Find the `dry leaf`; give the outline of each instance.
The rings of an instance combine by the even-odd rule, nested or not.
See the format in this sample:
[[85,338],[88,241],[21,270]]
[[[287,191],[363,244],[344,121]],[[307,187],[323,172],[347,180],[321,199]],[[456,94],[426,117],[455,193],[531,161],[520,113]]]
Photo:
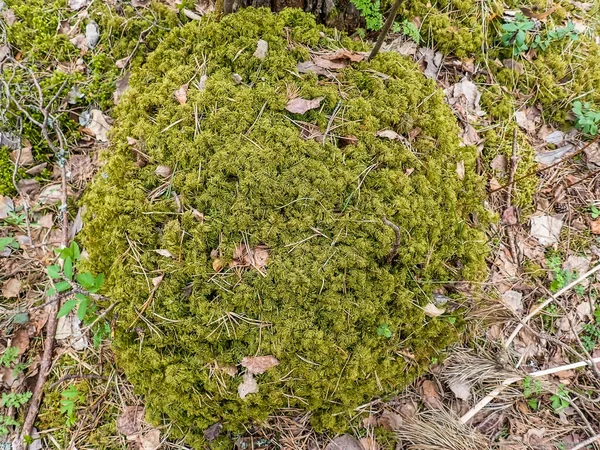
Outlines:
[[376,132],[375,136],[384,138],[392,140],[399,140],[401,139],[401,135],[392,130],[382,130],[377,132]]
[[0,219],[4,219],[8,217],[9,213],[13,211],[14,209],[14,204],[13,200],[9,197],[0,195]]
[[471,397],[470,386],[467,382],[461,382],[454,380],[448,383],[448,386],[451,390],[457,399],[461,400],[466,401]]
[[17,182],[17,185],[21,193],[31,197],[35,197],[39,193],[40,189],[40,185],[38,181],[34,179],[22,179]]
[[101,111],[97,109],[93,109],[91,112],[91,120],[87,127],[87,131],[88,130],[95,136],[96,140],[100,142],[108,142],[107,134],[111,127],[109,123],[107,122],[106,117]]
[[537,124],[540,120],[541,116],[540,110],[534,106],[525,109],[525,110],[515,112],[514,116],[515,120],[519,126],[526,131],[531,134],[535,134],[537,128]]
[[516,71],[519,75],[524,73],[524,65],[518,62],[513,59],[505,59],[503,62],[504,67],[508,68],[508,69]]
[[78,10],[88,5],[88,0],[69,0],[68,4],[71,9],[74,10]]
[[492,161],[489,166],[494,170],[499,171],[497,172],[503,173],[506,171],[508,162],[506,156],[504,155],[497,155]]
[[140,432],[144,423],[145,408],[142,406],[126,406],[124,412],[117,418],[116,427],[118,432],[127,436],[131,436]]
[[310,110],[315,109],[319,107],[323,97],[319,97],[314,99],[310,100],[299,98],[291,99],[287,104],[285,108],[288,112],[299,114],[303,114]]
[[44,228],[48,229],[52,228],[54,222],[53,215],[52,213],[48,213],[40,218],[37,222],[38,224]]
[[466,119],[470,119],[474,120],[486,114],[481,108],[480,105],[481,94],[475,84],[466,77],[463,77],[461,81],[448,88],[445,92],[448,100],[448,103]]
[[8,26],[11,26],[16,22],[17,18],[15,14],[14,9],[10,8],[5,11],[2,12],[2,15],[5,21]]
[[398,53],[404,56],[413,56],[416,54],[418,46],[414,41],[410,40],[405,40],[404,35],[395,39],[387,45],[384,44],[384,51],[393,51]]
[[74,313],[59,318],[55,337],[57,341],[65,341],[66,344],[77,351],[84,351],[88,346],[88,342],[86,337],[81,328],[81,322]]
[[241,244],[235,247],[231,264],[231,267],[254,267],[260,270],[265,267],[269,256],[269,250],[267,246],[261,244],[253,248],[249,252],[245,244]]
[[2,294],[4,298],[14,298],[18,297],[21,290],[22,282],[16,278],[11,278],[5,282],[2,288]]
[[280,363],[278,359],[271,355],[266,356],[248,357],[243,357],[241,364],[242,366],[247,368],[248,372],[254,374],[261,374],[272,368],[276,366]]
[[596,219],[598,220],[591,221],[590,224],[590,231],[594,234],[600,234],[600,219]]
[[22,355],[26,352],[29,347],[30,340],[28,333],[26,329],[21,329],[16,331],[11,342],[11,347],[16,347],[18,350],[18,356]]
[[116,106],[119,102],[121,97],[127,89],[129,85],[130,72],[126,72],[123,76],[117,79],[115,83],[116,84],[116,88],[113,94],[113,101]]
[[388,431],[393,431],[401,427],[403,423],[403,419],[401,415],[398,414],[391,411],[385,410],[382,414],[378,420],[378,424]]
[[[51,184],[44,187],[38,198],[38,202],[43,205],[52,205],[61,202],[62,196],[62,184]],[[68,189],[67,195],[72,194],[72,190]]]
[[202,20],[202,16],[186,8],[183,8],[182,11],[186,17],[190,18],[192,20],[196,20],[200,21]]
[[223,427],[222,423],[221,422],[217,422],[208,428],[204,431],[204,439],[210,442],[214,441],[215,439],[219,437],[220,434]]
[[434,382],[430,380],[425,380],[422,385],[421,388],[423,402],[429,407],[433,409],[443,409],[443,404],[441,400],[441,397]]
[[187,101],[188,84],[182,84],[180,88],[176,90],[173,94],[175,98],[180,104],[184,105]]
[[426,67],[424,71],[424,75],[428,78],[436,80],[441,65],[443,60],[443,54],[440,52],[436,52],[432,49],[423,47],[419,48],[417,53],[418,57],[424,61],[426,65]]
[[[531,217],[531,228],[530,235],[535,238],[544,246],[548,246],[557,243],[559,239],[563,224],[562,216],[550,216],[545,215],[539,216]],[[600,228],[598,228],[598,234],[600,234]]]
[[321,58],[332,61],[342,61],[359,62],[365,59],[366,55],[363,53],[356,52],[345,49],[339,49],[335,52],[322,55],[321,54]]
[[435,318],[445,313],[445,309],[438,308],[435,304],[431,303],[430,303],[423,307],[423,308],[425,315],[431,318]]
[[568,144],[564,146],[554,150],[548,151],[542,151],[541,149],[537,149],[535,158],[536,162],[546,165],[550,165],[566,157],[567,154],[576,149],[572,144]]
[[157,429],[153,429],[136,437],[135,441],[137,442],[140,447],[140,450],[156,450],[161,446],[160,437],[160,431]]
[[213,270],[216,272],[220,272],[224,267],[225,266],[225,262],[221,259],[217,258],[218,259],[214,259],[212,263]]
[[502,299],[503,303],[507,306],[514,312],[517,317],[522,317],[524,310],[522,299],[522,293],[512,290],[508,290],[502,294]]
[[262,60],[266,57],[268,50],[268,42],[262,39],[258,41],[256,49],[253,55],[255,57]]
[[580,275],[588,271],[590,267],[590,259],[588,258],[574,255],[570,255],[565,261],[562,266],[563,270]]
[[167,166],[163,165],[158,165],[155,170],[155,174],[163,178],[168,178],[172,173],[171,169]]
[[518,212],[516,207],[512,206],[506,208],[503,213],[502,216],[502,221],[505,225],[509,225],[512,226],[518,224]]
[[32,152],[32,148],[29,146],[21,149],[20,156],[18,150],[11,151],[10,158],[13,163],[17,163],[17,157],[19,158],[18,165],[24,167],[28,167],[33,165],[35,161]]
[[164,257],[173,258],[173,256],[169,250],[165,249],[156,249],[155,252]]
[[348,434],[344,434],[333,439],[329,442],[325,448],[325,450],[364,450],[361,445],[359,441],[354,437]]
[[241,399],[245,399],[246,396],[250,394],[259,392],[259,388],[257,383],[252,374],[248,372],[243,375],[243,381],[238,387],[238,394]]
[[312,61],[306,61],[304,62],[299,62],[296,67],[299,73],[308,73],[310,72],[330,78],[332,75],[330,71],[316,64]]
[[31,176],[36,176],[41,174],[43,170],[47,167],[48,163],[44,161],[44,163],[39,164],[32,167],[26,171],[26,175],[27,174]]

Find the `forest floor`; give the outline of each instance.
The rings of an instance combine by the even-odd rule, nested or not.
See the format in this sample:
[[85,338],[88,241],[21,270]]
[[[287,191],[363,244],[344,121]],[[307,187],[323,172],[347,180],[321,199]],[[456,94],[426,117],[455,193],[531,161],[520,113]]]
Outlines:
[[[594,129],[553,124],[544,118],[541,106],[529,103],[513,112],[514,127],[481,119],[486,114],[480,92],[497,83],[489,74],[489,65],[500,65],[519,72],[528,70],[517,57],[480,61],[443,54],[400,33],[391,34],[384,48],[413,58],[428,77],[436,80],[459,119],[465,144],[477,146],[482,154],[479,171],[488,181],[488,205],[498,218],[488,233],[492,251],[488,259],[489,277],[476,290],[466,286],[461,293],[472,298],[464,341],[450,350],[444,361],[432,361],[430,371],[390,401],[375,399],[355,412],[364,418],[351,435],[329,436],[311,431],[306,413],[288,411],[234,438],[236,449],[288,448],[377,450],[381,448],[516,449],[600,449],[600,307],[596,302],[600,286],[600,145],[596,136],[600,115],[587,114]],[[31,448],[82,449],[138,448],[143,450],[188,447],[169,439],[169,426],[156,428],[144,422],[144,405],[115,363],[110,344],[110,310],[99,310],[93,321],[82,324],[73,313],[58,320],[57,344],[51,360],[44,356],[45,328],[49,321],[48,270],[55,257],[54,249],[75,239],[83,224],[77,202],[101,164],[98,154],[108,146],[112,95],[115,102],[127,86],[127,68],[136,54],[137,47],[128,55],[107,54],[108,63],[115,66],[116,91],[87,109],[75,107],[78,91],[58,92],[57,104],[82,125],[78,139],[66,145],[64,171],[58,158],[42,159],[27,145],[15,146],[0,172],[9,170],[12,193],[0,197],[0,387],[0,448],[9,448],[17,425],[23,421],[44,359],[50,366],[50,374],[43,388],[44,397],[36,419]],[[62,6],[58,33],[67,33],[83,52],[93,30],[77,30],[77,22],[86,19],[86,0],[73,0]],[[587,33],[598,43],[597,5],[579,3],[582,9],[570,18],[581,33]],[[485,133],[493,128],[511,151],[485,157]],[[69,70],[81,73],[85,85],[99,82],[77,56]],[[26,20],[5,6],[0,6],[5,27]],[[70,212],[67,235],[63,234],[61,204],[66,194]],[[514,182],[524,180],[532,189],[526,200],[518,198]],[[18,63],[23,57],[0,43],[0,64],[8,56]],[[0,134],[1,144],[10,147],[15,136]],[[199,8],[183,13],[193,21],[204,11]],[[535,23],[546,20],[543,12],[527,16]],[[28,83],[33,93],[38,74],[32,72]],[[132,6],[142,11],[149,3],[134,0]],[[39,121],[52,102],[41,102]],[[220,429],[208,429],[206,436],[209,441]],[[144,28],[138,29],[140,44],[146,37]],[[518,93],[523,99],[534,97],[535,79],[531,95]],[[509,24],[517,11],[505,12]]]

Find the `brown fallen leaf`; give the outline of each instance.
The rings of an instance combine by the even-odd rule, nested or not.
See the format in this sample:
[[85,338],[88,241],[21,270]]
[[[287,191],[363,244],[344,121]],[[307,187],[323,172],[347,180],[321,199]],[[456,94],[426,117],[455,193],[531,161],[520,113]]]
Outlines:
[[590,231],[594,234],[600,234],[600,219],[596,219],[598,220],[591,221],[590,224]]
[[254,267],[259,270],[265,268],[269,255],[269,250],[267,246],[262,244],[255,247],[249,251],[245,244],[241,244],[235,248],[232,261],[230,265],[232,267]]
[[388,431],[393,431],[399,428],[403,425],[403,420],[402,416],[394,412],[387,410],[385,410],[379,418],[378,421],[378,425],[382,427]]
[[430,380],[425,380],[421,387],[422,399],[425,404],[430,408],[435,409],[443,409],[443,404],[441,400],[441,397],[434,382]]
[[44,228],[49,229],[51,229],[53,225],[54,221],[53,215],[52,213],[48,213],[37,220],[37,223]]
[[217,422],[208,428],[204,431],[204,438],[209,442],[211,442],[218,438],[220,434],[223,427],[222,423],[221,422]]
[[339,60],[332,60],[326,59],[322,57],[316,57],[314,60],[314,64],[319,67],[326,70],[335,71],[343,69],[347,67],[348,63],[347,61]]
[[330,78],[333,76],[330,71],[316,64],[312,61],[307,61],[303,62],[299,62],[296,67],[299,73],[309,73],[309,72],[313,73]]
[[34,176],[40,175],[47,166],[48,164],[49,163],[45,162],[36,165],[30,168],[25,172],[27,175]]
[[4,298],[14,298],[18,297],[21,290],[22,282],[16,278],[11,278],[5,282],[2,288],[2,294]]
[[18,150],[11,151],[10,158],[13,163],[17,161],[17,156],[19,159],[19,165],[23,167],[29,167],[33,165],[35,161],[33,156],[31,147],[23,147],[20,151],[20,155]]
[[155,170],[155,174],[163,178],[167,178],[172,174],[172,170],[167,166],[163,165],[158,165]]
[[288,102],[285,108],[288,112],[299,114],[303,114],[310,110],[315,109],[319,107],[324,97],[317,97],[317,98],[310,100],[299,98],[294,98]]
[[157,429],[152,429],[137,436],[133,439],[138,445],[141,450],[157,450],[161,446],[160,435],[160,431]]
[[174,98],[182,105],[186,103],[187,101],[188,84],[183,84],[181,87],[174,92]]
[[445,310],[437,307],[434,303],[430,303],[423,307],[423,310],[426,316],[433,318],[437,317],[443,314],[444,314]]
[[144,424],[145,407],[141,406],[126,406],[122,414],[117,418],[116,427],[118,432],[127,436],[130,436],[140,432]]
[[364,450],[359,442],[353,435],[345,434],[340,436],[336,437],[329,442],[325,448],[325,450]]
[[502,218],[502,222],[506,225],[516,225],[518,222],[518,212],[516,208],[517,207],[511,206],[507,208],[503,211]]
[[271,355],[265,355],[267,356],[247,357],[243,357],[241,364],[242,366],[247,368],[248,372],[254,374],[261,374],[274,367],[280,364],[278,359]]
[[31,197],[35,197],[39,193],[40,189],[40,184],[37,180],[33,179],[22,179],[17,182],[17,185],[22,194],[27,195]]
[[339,49],[333,53],[321,55],[321,59],[322,58],[326,60],[335,61],[346,60],[352,62],[359,62],[364,60],[366,56],[364,53],[355,52],[345,49]]
[[8,217],[9,213],[13,211],[14,209],[14,204],[13,200],[9,197],[0,195],[0,219],[4,219]]
[[252,373],[247,372],[243,375],[243,379],[242,383],[238,387],[238,394],[241,399],[245,399],[246,396],[250,394],[259,392],[259,387]]
[[17,18],[15,14],[14,9],[10,8],[2,12],[2,15],[5,21],[8,26],[12,26],[17,20]]
[[375,136],[384,138],[392,140],[399,140],[401,139],[401,135],[392,130],[381,130],[377,132],[376,132]]
[[381,448],[380,447],[377,441],[374,437],[370,436],[369,437],[365,437],[361,438],[359,442],[364,450],[378,450]]
[[314,140],[319,143],[323,143],[323,134],[319,126],[311,123],[298,121],[300,122],[297,122],[300,127],[300,134],[303,139],[308,140]]
[[18,350],[18,354],[19,356],[25,353],[29,347],[30,340],[27,329],[18,329],[14,334],[13,338],[11,342],[11,347],[16,347]]

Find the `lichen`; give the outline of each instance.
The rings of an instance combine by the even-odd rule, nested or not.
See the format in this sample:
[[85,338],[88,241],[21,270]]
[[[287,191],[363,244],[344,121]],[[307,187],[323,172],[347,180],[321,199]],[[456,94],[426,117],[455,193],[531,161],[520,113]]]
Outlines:
[[[421,309],[439,283],[460,279],[480,279],[484,274],[486,249],[483,231],[489,218],[482,205],[485,184],[476,174],[474,148],[459,146],[457,125],[441,91],[421,74],[413,62],[397,54],[383,53],[372,61],[359,63],[340,72],[334,82],[296,73],[296,64],[309,58],[307,48],[357,48],[351,40],[316,25],[313,17],[294,9],[275,15],[263,9],[248,8],[218,21],[210,17],[173,30],[131,77],[129,89],[118,106],[111,146],[102,169],[86,195],[87,214],[82,238],[92,270],[107,274],[106,293],[116,304],[117,325],[114,344],[119,364],[145,401],[151,421],[171,420],[175,434],[184,436],[190,445],[202,448],[202,430],[220,420],[229,432],[241,431],[247,422],[260,421],[279,408],[296,407],[311,411],[313,425],[320,430],[344,431],[354,408],[378,396],[392,395],[427,368],[430,359],[455,340],[460,330],[443,316],[429,319]],[[256,377],[261,390],[241,401],[237,393],[243,356],[274,355],[281,364]],[[230,268],[235,248],[243,243],[252,248],[260,244],[269,247],[268,265],[263,270]],[[298,116],[284,110],[290,94],[308,99],[323,97],[321,107]],[[302,139],[294,121],[309,121],[328,133],[324,144]],[[395,240],[394,230],[383,223],[384,216],[401,228],[401,246],[392,266],[384,262]],[[150,160],[145,167],[136,166],[131,137]],[[261,61],[252,55],[260,38],[269,43],[268,57]],[[377,130],[394,130],[406,137],[397,142],[376,136]],[[186,104],[177,103],[172,93],[189,82]],[[172,168],[173,178],[165,181],[154,173],[158,164]],[[378,335],[377,327],[385,322],[393,333],[390,339]],[[237,377],[219,372],[219,367],[238,366]],[[225,269],[216,273],[211,255],[218,256]],[[343,147],[341,136],[354,136],[358,142]],[[208,77],[203,90],[195,83],[204,71]],[[464,179],[457,174],[457,163],[465,162]],[[154,293],[150,278],[163,277]],[[420,133],[409,143],[408,132],[420,128]],[[242,84],[233,82],[232,73],[241,75]],[[167,250],[172,257],[160,256],[155,249]],[[415,357],[405,361],[403,349]],[[199,221],[193,210],[205,215]]]

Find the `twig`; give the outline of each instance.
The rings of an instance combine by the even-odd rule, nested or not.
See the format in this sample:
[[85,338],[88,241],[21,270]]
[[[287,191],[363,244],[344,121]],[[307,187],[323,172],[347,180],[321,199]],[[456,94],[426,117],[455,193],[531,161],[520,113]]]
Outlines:
[[392,248],[388,254],[386,258],[386,264],[391,264],[392,261],[398,253],[401,237],[400,229],[397,225],[390,221],[384,216],[382,220],[384,224],[390,227],[394,230],[396,238]]
[[584,448],[591,444],[596,442],[600,440],[600,434],[598,434],[582,442],[571,448],[571,450],[579,450]]
[[527,322],[541,311],[549,304],[591,275],[599,271],[600,269],[600,264],[599,264],[582,275],[578,278],[567,285],[550,297],[540,304],[516,326],[514,330],[505,343],[503,347],[508,348],[519,332]]
[[476,404],[473,408],[463,415],[460,419],[461,423],[466,423],[470,420],[489,403],[501,393],[505,389],[512,384],[523,379],[527,376],[533,378],[535,378],[577,368],[586,366],[592,364],[596,364],[600,362],[600,357],[591,359],[591,361],[586,360],[561,366],[533,372],[523,376],[517,376],[509,378],[504,381],[497,387]]
[[[558,161],[548,166],[538,169],[532,171],[514,180],[512,184],[516,183],[531,176],[533,176],[543,172],[563,163],[564,162],[582,153],[589,147],[595,143],[600,139],[600,135],[599,135],[578,150],[570,154]],[[509,184],[508,182],[507,184],[491,190],[488,192],[491,194],[504,189],[508,188]]]
[[[514,177],[516,173],[518,161],[517,154],[517,129],[515,125],[513,136],[513,141],[511,161],[511,167],[509,175],[508,187],[507,191],[506,200],[507,203],[505,211],[509,210],[512,206],[512,194],[514,186]],[[514,263],[518,266],[520,266],[520,260],[515,240],[515,236],[513,226],[512,224],[506,224],[506,231],[509,243],[509,247],[513,258]]]
[[398,10],[403,0],[397,0],[394,4],[391,9],[387,19],[379,35],[376,43],[374,47],[368,57],[369,61],[373,59],[378,53],[395,19]]

